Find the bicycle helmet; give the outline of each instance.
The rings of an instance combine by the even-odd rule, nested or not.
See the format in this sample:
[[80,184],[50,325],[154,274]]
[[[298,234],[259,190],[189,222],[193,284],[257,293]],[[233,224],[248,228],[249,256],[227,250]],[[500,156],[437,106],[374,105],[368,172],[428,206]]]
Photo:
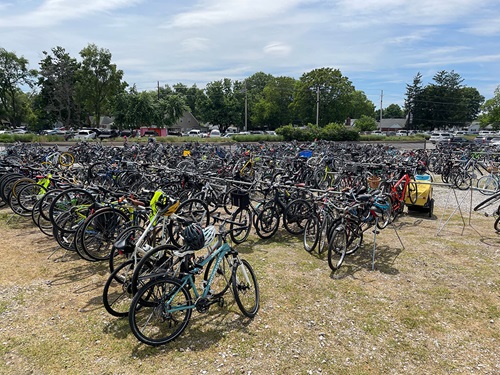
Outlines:
[[204,239],[204,247],[207,247],[211,245],[215,238],[216,234],[216,230],[215,226],[211,225],[203,229]]
[[184,243],[186,247],[192,250],[198,250],[204,247],[205,241],[203,230],[200,224],[196,223],[192,223],[185,228],[182,232],[182,236],[184,239]]

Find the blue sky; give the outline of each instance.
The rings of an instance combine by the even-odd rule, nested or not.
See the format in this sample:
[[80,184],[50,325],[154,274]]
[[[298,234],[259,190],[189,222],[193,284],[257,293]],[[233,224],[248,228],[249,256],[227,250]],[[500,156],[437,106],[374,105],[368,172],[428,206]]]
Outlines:
[[31,68],[37,68],[43,52],[60,45],[73,57],[80,59],[79,51],[90,43],[110,50],[115,64],[125,72],[124,78],[130,85],[135,84],[139,90],[154,90],[159,80],[160,85],[180,83],[202,87],[208,82],[224,79],[242,80],[257,72],[297,78],[316,68],[329,67],[338,69],[379,108],[382,89],[384,108],[393,103],[403,105],[406,87],[420,71],[426,85],[439,70],[453,70],[463,78],[465,85],[477,88],[486,99],[493,97],[495,88],[500,84],[500,0],[494,0],[256,0],[0,0],[0,47],[29,59]]

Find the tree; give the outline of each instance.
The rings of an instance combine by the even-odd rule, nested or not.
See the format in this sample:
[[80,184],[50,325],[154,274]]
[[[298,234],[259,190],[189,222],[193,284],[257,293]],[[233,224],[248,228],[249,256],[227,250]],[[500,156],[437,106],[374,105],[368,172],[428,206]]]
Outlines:
[[229,126],[243,123],[243,109],[241,103],[241,97],[245,95],[241,91],[242,84],[235,81],[234,85],[236,89],[233,91],[233,84],[230,79],[227,79],[211,82],[207,84],[205,89],[206,97],[202,105],[204,116],[203,114],[203,119],[211,124],[218,125],[221,132],[225,132]]
[[309,123],[316,123],[316,118],[318,115],[318,125],[323,126],[329,123],[343,123],[347,117],[349,117],[352,109],[350,103],[354,89],[351,82],[345,77],[341,73],[338,69],[326,68],[319,68],[311,71],[302,75],[295,88],[294,99],[291,104],[291,108],[296,118],[298,118],[302,124]]
[[114,96],[123,92],[127,85],[126,83],[121,81],[123,76],[123,71],[118,69],[115,64],[110,63],[112,56],[108,49],[98,48],[95,44],[90,44],[79,52],[82,58],[81,67],[78,72],[77,81],[77,92],[79,102],[87,115],[94,117],[94,125],[98,126],[102,114],[111,110],[111,104]]
[[349,101],[350,107],[348,115],[349,118],[359,119],[363,116],[367,116],[375,118],[375,105],[368,99],[363,91],[355,90],[350,93],[350,99]]
[[292,122],[293,118],[290,108],[293,98],[294,88],[296,81],[295,79],[288,77],[278,77],[270,80],[264,88],[261,96],[257,103],[255,104],[252,116],[252,124],[261,128],[266,127],[273,129]]
[[376,120],[372,117],[364,115],[363,115],[358,119],[357,119],[355,123],[355,127],[361,132],[372,131],[377,129],[377,125]]
[[4,48],[0,48],[0,114],[8,119],[13,126],[20,126],[25,119],[26,112],[23,106],[23,95],[20,86],[27,86],[31,88],[34,86],[34,82],[37,72],[28,68],[28,60],[23,57],[19,57],[13,52],[7,52]]
[[390,104],[389,106],[384,109],[383,110],[383,117],[386,118],[402,118],[404,117],[404,113],[401,107],[397,104]]
[[406,87],[405,110],[407,114],[406,129],[418,129],[418,123],[415,119],[415,117],[419,118],[419,114],[417,113],[418,109],[415,102],[417,97],[419,96],[423,89],[422,86],[422,75],[419,71],[413,79],[413,83],[411,85],[407,84]]
[[80,64],[66,52],[64,48],[60,47],[54,47],[51,54],[43,50],[45,57],[39,64],[40,66],[38,84],[40,88],[40,100],[39,104],[43,106],[43,110],[47,113],[47,118],[51,120],[51,123],[59,122],[68,128],[72,125],[80,125],[81,119],[81,111],[76,102],[76,77]]
[[500,130],[500,86],[497,86],[494,92],[494,97],[485,101],[481,108],[483,113],[479,117],[480,122],[483,127],[491,124],[495,130]]
[[407,109],[413,124],[418,124],[423,128],[429,129],[432,128],[461,127],[474,120],[478,114],[482,103],[484,99],[475,88],[466,87],[462,84],[463,80],[460,75],[454,72],[440,71],[433,78],[434,82],[423,88],[414,84],[417,80],[419,84],[421,76],[417,76],[413,86],[407,91],[407,103],[410,103]]

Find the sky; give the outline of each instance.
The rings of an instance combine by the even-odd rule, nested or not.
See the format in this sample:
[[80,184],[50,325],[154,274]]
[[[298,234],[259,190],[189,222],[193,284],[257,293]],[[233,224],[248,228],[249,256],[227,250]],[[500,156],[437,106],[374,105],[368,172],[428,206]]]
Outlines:
[[495,89],[500,85],[500,0],[214,0],[0,0],[0,47],[28,59],[31,69],[37,69],[44,52],[59,46],[80,62],[79,52],[90,43],[111,51],[113,61],[124,73],[124,80],[130,85],[135,84],[139,91],[156,89],[158,81],[161,86],[179,83],[204,88],[207,83],[227,78],[241,81],[258,72],[297,79],[314,69],[327,67],[339,70],[380,109],[396,103],[403,107],[407,84],[411,84],[417,73],[422,73],[424,86],[431,83],[434,75],[441,70],[458,72],[466,86],[474,87],[487,99],[493,98]]

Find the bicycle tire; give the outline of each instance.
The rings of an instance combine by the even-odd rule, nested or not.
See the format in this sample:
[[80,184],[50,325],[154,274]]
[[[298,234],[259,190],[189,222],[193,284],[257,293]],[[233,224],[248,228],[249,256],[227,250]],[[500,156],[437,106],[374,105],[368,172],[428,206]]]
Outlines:
[[249,263],[244,259],[237,260],[237,258],[234,260],[238,262],[233,270],[232,279],[232,286],[235,300],[240,310],[246,317],[253,318],[258,313],[260,302],[260,296],[258,284],[255,273]]
[[303,233],[306,222],[313,212],[311,204],[307,201],[303,199],[296,199],[288,204],[284,211],[283,218],[283,223],[286,230],[291,234],[298,235]]
[[347,250],[347,233],[344,228],[338,227],[337,229],[333,230],[331,238],[328,245],[328,256],[327,256],[329,268],[334,272],[338,270],[341,266],[345,258]]
[[[210,285],[210,294],[212,298],[218,298],[223,296],[227,291],[231,285],[232,279],[231,277],[232,273],[232,268],[230,264],[227,256],[225,256],[219,264],[217,269]],[[214,267],[217,262],[217,258],[212,258],[206,266],[203,281],[205,286],[209,279],[212,273]]]
[[500,216],[498,217],[497,217],[494,223],[494,228],[496,232],[500,232]]
[[116,268],[109,276],[104,286],[102,298],[103,300],[103,304],[107,312],[116,317],[124,317],[128,315],[133,297],[131,286],[131,279],[134,269],[134,261],[131,259],[116,267]]
[[106,207],[98,210],[88,217],[83,223],[81,238],[83,252],[90,258],[96,260],[109,260],[112,247],[118,235],[125,225],[130,219],[128,215],[121,211],[110,207]]
[[484,195],[491,195],[499,191],[499,187],[500,188],[498,179],[489,175],[487,175],[479,178],[476,184],[476,186],[480,193]]
[[57,221],[56,219],[59,214],[73,210],[76,219],[79,215],[77,214],[89,208],[95,203],[95,199],[89,191],[79,188],[72,188],[61,191],[52,201],[48,213],[48,218],[57,229],[65,229],[57,227]]
[[48,191],[45,187],[36,183],[32,183],[25,186],[19,191],[18,197],[18,201],[21,208],[25,211],[30,213],[37,202],[40,201],[43,196]]
[[[167,278],[153,280],[147,284],[136,293],[132,301],[129,313],[129,325],[134,336],[141,342],[147,345],[154,346],[158,346],[163,345],[177,338],[187,327],[191,317],[193,305],[190,293],[187,289],[182,287],[179,280]],[[178,308],[171,311],[170,306]],[[169,305],[166,301],[170,301]]]
[[319,219],[315,216],[311,216],[306,223],[304,228],[303,239],[303,244],[306,251],[310,253],[314,251],[318,243],[320,235],[320,224]]
[[231,217],[230,226],[229,224],[230,236],[231,240],[236,244],[240,244],[244,242],[248,237],[252,228],[252,213],[248,208],[244,207],[240,207],[235,211]]
[[[141,256],[134,270],[131,281],[131,287],[134,294],[145,284],[153,278],[166,277],[169,270],[171,270],[174,263],[173,252],[179,249],[179,247],[169,244],[165,245],[161,245],[151,249]],[[179,276],[173,274],[167,275],[172,277]],[[140,256],[140,254],[136,254],[136,256]]]
[[487,198],[474,207],[473,211],[477,211],[487,207],[499,200],[500,200],[500,191],[498,192],[497,192]]
[[260,212],[257,218],[257,224],[255,227],[257,235],[262,239],[266,239],[270,238],[275,235],[278,230],[280,223],[280,216],[277,209],[273,205],[269,205]]
[[64,152],[59,155],[58,161],[60,165],[65,167],[69,167],[73,165],[75,161],[75,157],[69,152]]
[[407,190],[407,196],[409,200],[412,205],[416,204],[418,199],[418,183],[415,182],[415,181],[411,181],[408,183]]

